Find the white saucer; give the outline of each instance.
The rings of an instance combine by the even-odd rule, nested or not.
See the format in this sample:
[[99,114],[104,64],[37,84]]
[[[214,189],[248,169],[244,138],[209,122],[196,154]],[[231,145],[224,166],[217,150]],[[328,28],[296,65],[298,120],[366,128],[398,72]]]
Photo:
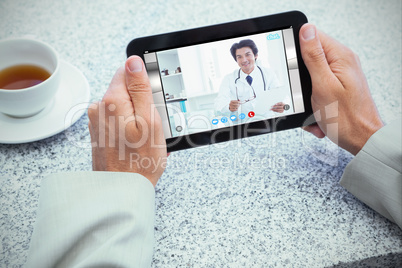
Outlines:
[[61,75],[60,86],[55,96],[49,104],[39,113],[31,117],[25,118],[16,118],[0,113],[0,143],[12,144],[32,142],[52,136],[66,129],[76,122],[85,112],[90,100],[90,91],[88,82],[84,75],[75,67],[69,63],[61,60],[60,63],[60,71]]

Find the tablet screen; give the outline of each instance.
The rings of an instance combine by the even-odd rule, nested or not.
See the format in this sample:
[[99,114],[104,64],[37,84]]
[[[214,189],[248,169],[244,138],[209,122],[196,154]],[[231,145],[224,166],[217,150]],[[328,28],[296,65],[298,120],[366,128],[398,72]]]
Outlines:
[[153,93],[153,98],[162,120],[165,138],[171,138],[273,118],[296,114],[305,112],[295,46],[293,28],[289,28],[217,41],[159,51],[145,51],[144,58]]

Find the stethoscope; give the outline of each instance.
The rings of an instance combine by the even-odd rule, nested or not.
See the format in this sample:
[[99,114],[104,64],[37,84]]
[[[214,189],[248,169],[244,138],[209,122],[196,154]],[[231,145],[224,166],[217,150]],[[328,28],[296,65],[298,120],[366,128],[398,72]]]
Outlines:
[[[266,85],[264,77],[262,70],[259,66],[257,66],[259,70],[260,70],[264,85],[264,91],[266,91]],[[240,78],[240,75],[241,67],[238,72],[238,76],[235,80],[235,84],[236,86],[237,82]]]

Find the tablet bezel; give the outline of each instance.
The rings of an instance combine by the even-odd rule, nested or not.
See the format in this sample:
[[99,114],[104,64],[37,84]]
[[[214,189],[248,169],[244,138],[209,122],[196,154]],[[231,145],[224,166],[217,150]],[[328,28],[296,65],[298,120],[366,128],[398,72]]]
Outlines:
[[302,25],[308,22],[306,17],[301,11],[291,11],[282,13],[221,24],[198,28],[174,32],[139,38],[133,40],[128,44],[126,52],[128,58],[132,55],[139,55],[144,61],[144,53],[149,52],[160,51],[221,40],[266,32],[284,29],[292,27],[293,31],[301,85],[305,112],[286,116],[247,123],[196,133],[166,139],[167,149],[169,152],[211,144],[268,133],[299,127],[305,125],[315,123],[312,119],[311,97],[312,89],[310,76],[301,56],[299,38],[299,32]]

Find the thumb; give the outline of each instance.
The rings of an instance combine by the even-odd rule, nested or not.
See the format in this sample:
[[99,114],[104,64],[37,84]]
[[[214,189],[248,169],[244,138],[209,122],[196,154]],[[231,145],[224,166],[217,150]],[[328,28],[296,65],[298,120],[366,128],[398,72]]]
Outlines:
[[153,103],[152,90],[150,85],[148,76],[143,62],[141,58],[137,56],[132,56],[127,59],[125,66],[126,76],[126,84],[129,95],[133,104],[134,110],[134,115],[136,116],[140,115],[140,116],[148,118],[151,113],[151,107]]
[[332,74],[332,72],[328,64],[325,53],[315,26],[311,24],[304,24],[301,29],[299,35],[301,51],[302,57],[307,68],[309,72],[313,83],[319,79],[323,79],[322,78]]

